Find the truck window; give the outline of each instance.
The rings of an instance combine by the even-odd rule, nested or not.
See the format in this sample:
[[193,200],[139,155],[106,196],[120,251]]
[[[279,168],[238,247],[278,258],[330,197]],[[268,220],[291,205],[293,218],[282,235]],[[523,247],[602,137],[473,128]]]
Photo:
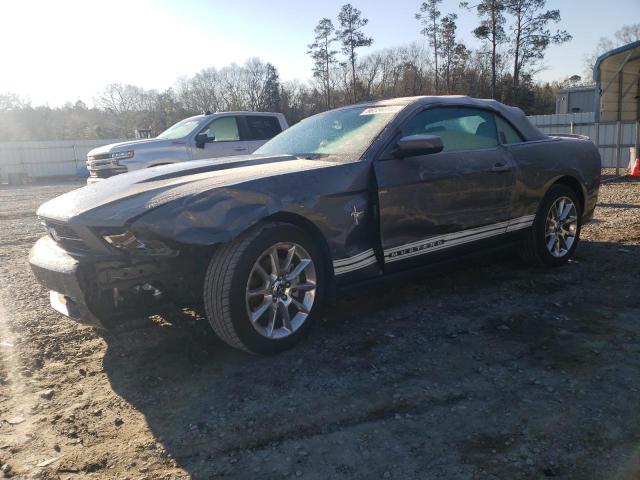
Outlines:
[[208,137],[213,138],[212,142],[235,141],[239,141],[240,139],[238,126],[236,117],[228,116],[226,117],[222,117],[214,120],[200,133],[207,133]]
[[280,124],[277,118],[272,116],[264,116],[253,115],[245,117],[246,119],[248,130],[248,136],[247,140],[266,140],[270,139],[282,131]]

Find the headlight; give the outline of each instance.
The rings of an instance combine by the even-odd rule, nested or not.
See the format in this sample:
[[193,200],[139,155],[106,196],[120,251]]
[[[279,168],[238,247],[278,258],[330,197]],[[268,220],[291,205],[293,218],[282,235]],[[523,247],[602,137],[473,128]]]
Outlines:
[[110,158],[114,160],[118,160],[122,159],[131,158],[134,156],[134,151],[126,151],[122,152],[115,152],[110,154]]
[[134,233],[128,230],[122,232],[102,235],[103,239],[112,246],[120,250],[135,254],[147,255],[174,256],[180,252],[169,247],[159,240],[142,240],[137,238]]
[[116,248],[124,250],[139,250],[145,248],[145,244],[136,238],[134,234],[130,231],[125,231],[125,232],[112,235],[106,235],[102,238],[106,239],[104,240]]

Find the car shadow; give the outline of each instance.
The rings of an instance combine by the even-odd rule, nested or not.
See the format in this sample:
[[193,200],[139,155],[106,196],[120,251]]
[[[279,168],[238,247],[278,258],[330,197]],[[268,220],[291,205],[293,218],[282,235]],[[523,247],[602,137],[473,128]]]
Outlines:
[[[527,344],[540,345],[540,329],[508,329],[490,313],[507,298],[514,304],[509,308],[517,312],[520,304],[523,318],[540,306],[531,306],[558,285],[569,289],[577,299],[589,297],[579,286],[567,287],[567,278],[588,278],[586,273],[598,271],[613,255],[640,258],[640,246],[624,246],[628,253],[617,252],[618,244],[583,242],[575,261],[559,269],[546,270],[524,267],[514,256],[501,254],[473,261],[471,265],[457,268],[444,276],[417,278],[394,287],[371,288],[357,297],[351,296],[322,311],[311,336],[293,349],[276,356],[260,357],[233,350],[215,337],[202,311],[185,309],[165,312],[156,318],[145,319],[106,338],[108,346],[103,365],[113,390],[143,414],[150,430],[172,459],[194,478],[210,478],[219,475],[252,476],[246,471],[241,475],[233,468],[240,454],[273,447],[290,440],[300,441],[378,419],[392,418],[404,409],[419,416],[421,404],[400,404],[391,398],[399,384],[448,382],[452,376],[476,375],[463,362],[455,372],[437,368],[423,369],[422,365],[439,365],[444,354],[460,355],[459,337],[465,337],[481,355],[498,356],[513,350],[515,357],[528,355]],[[599,302],[614,305],[619,301],[614,292],[599,290]],[[506,342],[499,350],[482,340],[482,334],[500,338]],[[284,460],[278,475],[296,468],[297,458]],[[457,398],[446,396],[438,401],[455,403]],[[553,337],[555,327],[550,326],[546,335]]]

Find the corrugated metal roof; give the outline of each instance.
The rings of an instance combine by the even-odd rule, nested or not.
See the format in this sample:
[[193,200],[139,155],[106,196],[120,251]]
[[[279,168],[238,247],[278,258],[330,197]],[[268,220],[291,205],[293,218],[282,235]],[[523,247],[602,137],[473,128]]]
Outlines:
[[607,52],[598,58],[594,67],[594,79],[596,83],[596,121],[637,120],[640,116],[637,94],[637,86],[640,75],[640,41],[636,41]]

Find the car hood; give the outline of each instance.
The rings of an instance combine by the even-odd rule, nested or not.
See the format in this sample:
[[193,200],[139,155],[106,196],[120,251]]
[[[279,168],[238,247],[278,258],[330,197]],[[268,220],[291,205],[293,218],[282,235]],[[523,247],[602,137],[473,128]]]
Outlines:
[[158,139],[141,139],[139,140],[134,140],[110,144],[95,148],[88,152],[88,156],[102,155],[102,154],[134,150],[157,148],[167,147],[175,143],[184,143],[176,140]]
[[313,160],[287,155],[268,156],[248,155],[237,157],[191,161],[139,170],[109,178],[97,183],[71,191],[43,204],[37,211],[38,216],[50,220],[74,224],[102,227],[122,226],[131,220],[166,203],[209,191],[246,183],[252,181],[335,166],[341,163],[329,157]]

